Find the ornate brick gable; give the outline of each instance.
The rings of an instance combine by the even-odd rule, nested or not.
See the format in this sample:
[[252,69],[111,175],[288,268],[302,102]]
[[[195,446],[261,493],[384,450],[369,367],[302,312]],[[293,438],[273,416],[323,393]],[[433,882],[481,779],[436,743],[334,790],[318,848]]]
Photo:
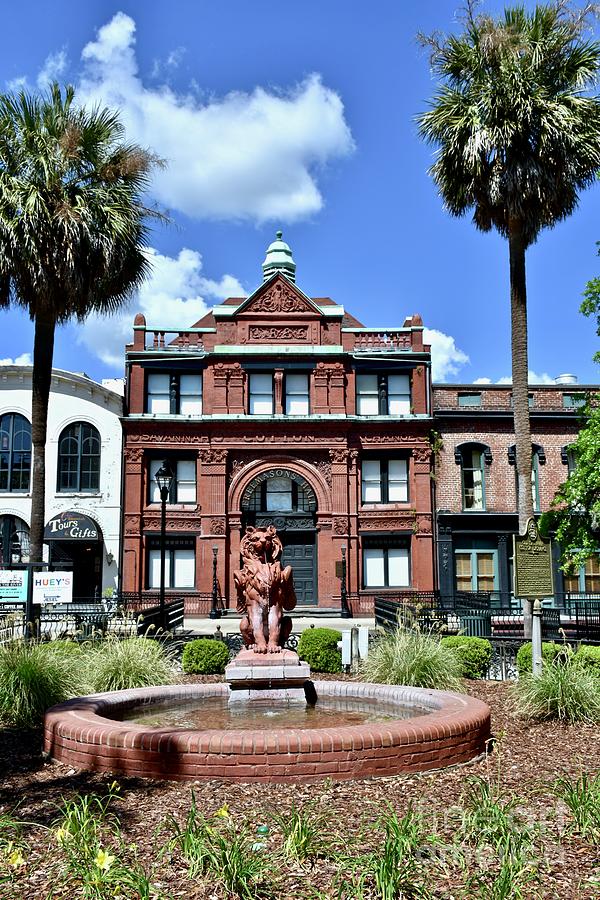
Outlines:
[[238,314],[255,313],[286,316],[290,314],[303,314],[320,315],[315,307],[302,293],[283,277],[278,277],[259,290],[239,309]]

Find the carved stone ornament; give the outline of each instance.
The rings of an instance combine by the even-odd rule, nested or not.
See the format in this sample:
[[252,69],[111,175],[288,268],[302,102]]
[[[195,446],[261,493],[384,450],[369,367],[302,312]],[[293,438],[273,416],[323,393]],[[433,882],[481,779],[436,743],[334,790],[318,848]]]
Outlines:
[[126,515],[124,518],[124,528],[125,534],[138,534],[140,530],[140,517],[137,515]]
[[431,517],[426,514],[418,514],[416,521],[416,533],[426,535],[432,533],[431,521]]
[[337,517],[333,519],[333,530],[336,535],[345,535],[348,530],[348,523],[346,518],[341,517]]
[[278,313],[309,312],[316,312],[311,306],[290,288],[280,282],[278,282],[256,299],[243,311]]
[[308,458],[307,462],[317,469],[329,486],[331,485],[331,464],[329,461],[322,459]]
[[[396,433],[392,434],[384,434],[362,435],[356,437],[363,445],[368,444],[382,444],[417,443],[423,440],[423,436],[418,436],[411,434]],[[354,435],[350,435],[350,439],[354,439]]]
[[412,449],[412,455],[416,463],[429,463],[431,456],[431,447],[417,447]]
[[361,530],[366,531],[374,530],[389,531],[414,531],[415,527],[415,518],[412,516],[397,516],[388,518],[363,518],[361,525]]
[[199,458],[203,464],[221,464],[227,461],[227,449],[204,449],[199,451]]
[[249,341],[256,341],[274,342],[289,341],[293,341],[306,342],[308,338],[308,326],[267,326],[251,325],[249,331]]
[[[196,518],[172,518],[167,514],[168,527],[175,531],[192,531],[200,534],[200,521]],[[144,529],[150,531],[159,531],[161,523],[159,516],[144,516]]]
[[126,462],[136,464],[140,463],[142,461],[144,452],[143,448],[139,447],[126,447],[124,453]]
[[329,449],[329,455],[332,463],[337,464],[345,464],[347,463],[349,451],[346,449]]
[[216,518],[212,518],[210,525],[210,531],[211,535],[225,535],[226,531],[226,525],[224,519]]
[[181,432],[173,433],[162,433],[158,432],[150,434],[146,433],[130,434],[127,440],[131,443],[142,443],[152,445],[159,443],[188,444],[207,444],[209,438],[190,433]]

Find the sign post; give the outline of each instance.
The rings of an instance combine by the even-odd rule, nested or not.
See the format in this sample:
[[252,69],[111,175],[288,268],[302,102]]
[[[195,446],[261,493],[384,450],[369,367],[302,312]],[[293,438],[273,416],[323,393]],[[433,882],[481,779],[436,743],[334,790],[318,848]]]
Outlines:
[[530,602],[554,595],[552,559],[550,541],[540,536],[536,520],[529,517],[524,535],[514,535],[514,586],[515,596],[521,598],[526,602]]

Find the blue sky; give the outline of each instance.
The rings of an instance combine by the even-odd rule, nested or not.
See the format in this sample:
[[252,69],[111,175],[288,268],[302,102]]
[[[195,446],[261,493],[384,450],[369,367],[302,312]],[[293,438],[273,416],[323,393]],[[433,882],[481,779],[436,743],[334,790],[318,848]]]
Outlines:
[[[64,326],[57,336],[54,365],[100,378],[122,375],[122,344],[130,338],[134,312],[143,309],[150,324],[189,326],[224,296],[250,292],[259,285],[265,248],[281,226],[296,258],[298,285],[310,296],[331,296],[369,326],[401,325],[405,316],[419,311],[432,334],[437,378],[449,381],[498,380],[511,374],[507,246],[498,236],[479,234],[469,220],[448,217],[427,173],[432,153],[416,136],[415,115],[424,109],[435,88],[426,56],[415,40],[416,32],[453,29],[459,0],[370,0],[305,0],[300,4],[237,0],[220,3],[203,0],[103,0],[24,0],[4,5],[0,81],[5,88],[42,86],[51,78],[75,84],[82,100],[119,106],[131,139],[150,147],[167,160],[167,168],[155,178],[152,193],[172,217],[172,225],[156,227],[151,239],[154,276],[125,312],[111,321]],[[591,361],[598,344],[594,324],[577,312],[586,280],[600,273],[595,241],[600,240],[597,186],[582,196],[579,209],[567,222],[544,234],[528,254],[530,369],[540,377],[574,372],[582,382],[598,382],[598,367]],[[32,347],[32,326],[20,312],[0,313],[0,358],[23,360]],[[497,12],[503,4],[486,0],[484,9]]]

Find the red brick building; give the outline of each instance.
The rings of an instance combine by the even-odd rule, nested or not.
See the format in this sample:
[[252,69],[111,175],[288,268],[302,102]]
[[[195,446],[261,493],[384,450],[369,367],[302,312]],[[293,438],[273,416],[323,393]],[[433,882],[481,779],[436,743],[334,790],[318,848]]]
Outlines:
[[293,563],[299,604],[339,608],[342,549],[346,548],[349,597],[355,610],[371,608],[373,595],[408,587],[425,592],[434,588],[433,511],[430,444],[431,418],[430,348],[424,344],[421,317],[407,318],[401,328],[367,328],[330,298],[309,298],[295,284],[295,263],[279,232],[263,264],[264,281],[250,297],[228,299],[186,331],[148,329],[142,315],[135,318],[133,343],[126,347],[126,414],[124,418],[125,473],[123,545],[123,591],[158,590],[160,502],[153,474],[166,458],[176,475],[167,510],[167,589],[187,598],[189,610],[205,610],[212,583],[213,547],[216,551],[219,583],[224,599],[234,605],[233,570],[240,565],[239,542],[246,526],[274,522],[284,542],[284,562]]
[[[512,392],[511,386],[466,384],[462,385],[434,385],[433,392],[435,427],[443,444],[436,455],[436,491],[438,562],[438,584],[443,595],[452,596],[455,590],[490,591],[500,606],[509,605],[512,591],[512,536],[518,532]],[[532,458],[532,488],[535,513],[547,511],[557,488],[567,477],[572,460],[568,449],[578,431],[578,408],[589,390],[598,391],[598,386],[578,386],[571,376],[562,376],[566,383],[530,387],[530,413],[533,451]],[[597,557],[590,559],[585,570],[566,580],[558,568],[558,548],[554,545],[554,573],[555,595],[559,606],[565,591],[599,591],[600,585]]]

